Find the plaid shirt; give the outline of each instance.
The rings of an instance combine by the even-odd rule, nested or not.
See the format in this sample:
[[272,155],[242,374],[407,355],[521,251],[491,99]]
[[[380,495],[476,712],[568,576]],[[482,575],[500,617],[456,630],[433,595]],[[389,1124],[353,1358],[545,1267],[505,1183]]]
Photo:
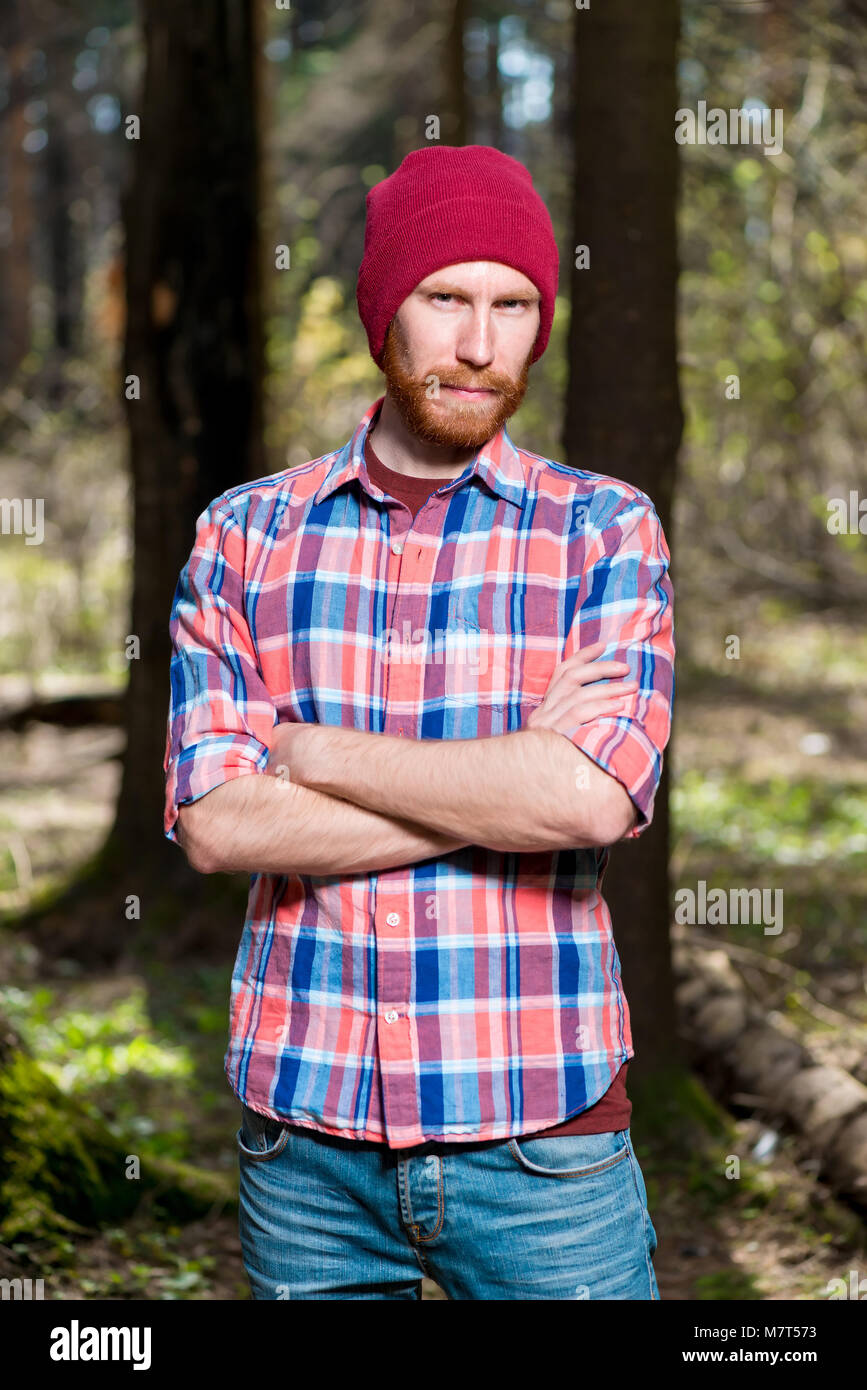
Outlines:
[[[274,724],[302,720],[421,739],[465,739],[514,732],[544,695],[556,664],[577,649],[604,638],[604,658],[627,660],[640,686],[624,713],[571,728],[569,740],[624,786],[639,812],[633,838],[648,826],[670,729],[674,654],[669,554],[658,517],[647,495],[620,480],[567,467],[516,447],[503,427],[457,478],[440,487],[416,517],[370,481],[363,457],[364,438],[382,397],[366,411],[349,442],[335,453],[223,493],[199,518],[194,547],[177,585],[171,618],[172,652],[164,833],[176,840],[177,808],[235,777],[264,773]],[[224,1064],[233,1091],[257,1112],[311,1129],[406,1149],[432,1139],[470,1142],[538,1132],[585,1110],[602,1096],[634,1049],[609,912],[600,890],[607,848],[515,853],[470,846],[416,864],[356,876],[253,873],[244,928],[232,978],[230,1036]]]

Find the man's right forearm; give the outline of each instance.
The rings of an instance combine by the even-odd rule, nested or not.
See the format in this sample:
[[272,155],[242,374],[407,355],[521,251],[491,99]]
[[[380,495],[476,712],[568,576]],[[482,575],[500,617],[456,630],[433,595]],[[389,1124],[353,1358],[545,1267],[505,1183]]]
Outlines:
[[450,852],[470,842],[443,835],[411,822],[358,807],[353,803],[264,773],[240,776],[215,788],[204,796],[179,808],[179,839],[192,866],[202,872],[291,873],[346,876],[398,867]]

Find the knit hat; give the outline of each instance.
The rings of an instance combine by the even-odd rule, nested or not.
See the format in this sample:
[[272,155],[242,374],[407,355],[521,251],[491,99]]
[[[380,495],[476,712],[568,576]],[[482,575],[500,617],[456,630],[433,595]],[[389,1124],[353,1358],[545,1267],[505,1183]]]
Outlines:
[[547,345],[553,318],[558,275],[558,253],[550,216],[524,164],[492,147],[430,145],[409,153],[393,174],[371,188],[367,194],[364,251],[357,282],[357,304],[374,360],[380,365],[387,327],[403,301],[424,278],[444,266],[466,261],[489,260],[509,265],[525,274],[540,291],[540,323],[531,361],[538,360]]

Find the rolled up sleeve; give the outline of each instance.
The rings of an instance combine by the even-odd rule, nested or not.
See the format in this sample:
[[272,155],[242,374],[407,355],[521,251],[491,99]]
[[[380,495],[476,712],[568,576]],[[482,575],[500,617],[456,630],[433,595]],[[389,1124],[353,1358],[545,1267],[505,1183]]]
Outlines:
[[[673,592],[669,575],[670,556],[660,521],[649,498],[641,492],[620,507],[601,528],[589,528],[577,609],[564,651],[564,657],[601,640],[606,644],[598,659],[628,662],[630,672],[613,680],[637,680],[638,690],[624,699],[624,713],[576,724],[565,734],[576,747],[622,784],[638,811],[637,823],[624,838],[636,838],[649,826],[662,768],[663,752],[670,735],[674,688]],[[610,680],[599,681],[600,694]]]
[[267,764],[271,731],[277,722],[277,710],[261,676],[245,612],[244,591],[245,536],[226,498],[217,498],[197,520],[195,545],[177,583],[170,620],[172,651],[170,670],[170,695],[164,768],[166,775],[164,834],[177,843],[178,806],[194,801],[225,782],[239,776],[263,772]]

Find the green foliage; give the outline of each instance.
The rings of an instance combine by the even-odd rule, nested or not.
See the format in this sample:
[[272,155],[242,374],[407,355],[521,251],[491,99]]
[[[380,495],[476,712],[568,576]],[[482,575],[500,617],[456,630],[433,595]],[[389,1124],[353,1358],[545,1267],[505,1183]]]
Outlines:
[[790,778],[782,774],[757,784],[734,772],[714,773],[685,769],[672,792],[672,806],[677,832],[693,846],[743,854],[750,859],[779,864],[823,864],[829,860],[854,859],[867,866],[867,797],[859,783],[830,782],[821,778]]
[[13,1021],[27,1044],[39,1057],[42,1069],[67,1091],[83,1093],[105,1083],[139,1072],[152,1079],[189,1078],[192,1071],[191,1059],[182,1047],[173,1047],[154,1036],[147,1014],[145,993],[143,987],[135,987],[123,998],[113,1001],[103,1013],[92,1008],[56,1010],[53,991],[42,988],[33,992],[7,987],[0,990],[0,1010]]
[[[126,438],[111,365],[98,353],[68,360],[64,367],[71,402],[55,409],[43,399],[29,401],[28,428],[9,434],[0,464],[0,494],[44,499],[44,538],[41,544],[25,544],[24,536],[9,536],[0,547],[0,588],[4,595],[4,626],[0,675],[25,673],[35,680],[52,673],[55,677],[86,671],[90,680],[101,678],[102,683],[122,683],[128,671],[122,644],[127,631],[130,584],[129,487],[126,472]],[[3,404],[13,407],[26,388],[26,372],[22,370],[21,385],[7,390]]]
[[131,1213],[138,1203],[141,1189],[139,1183],[125,1179],[124,1155],[118,1142],[110,1135],[97,1114],[76,1105],[63,1095],[35,1062],[17,1050],[6,1061],[0,1073],[0,1239],[7,1245],[24,1237],[39,1238],[59,1232],[76,1232]]
[[[863,303],[867,246],[861,230],[858,140],[842,133],[864,130],[864,98],[853,75],[864,64],[864,26],[849,26],[847,34],[824,14],[814,14],[810,24],[787,33],[787,60],[792,72],[828,62],[828,81],[812,112],[808,138],[796,136],[798,97],[793,86],[772,100],[739,25],[721,24],[713,7],[694,7],[686,16],[680,59],[680,103],[694,109],[713,73],[714,106],[741,107],[746,89],[785,109],[786,143],[779,158],[735,145],[684,147],[681,156],[679,320],[687,446],[682,452],[675,555],[683,574],[701,573],[703,596],[716,593],[724,604],[734,586],[759,594],[792,581],[793,593],[815,580],[843,602],[867,572],[867,555],[855,536],[828,534],[827,512],[810,504],[864,484],[859,423],[867,407],[863,369]],[[733,430],[748,441],[739,460],[725,456]],[[726,397],[725,377],[737,377],[738,395]],[[757,555],[753,562],[747,551],[731,545],[732,536]],[[768,555],[782,563],[766,567]]]
[[231,1185],[222,1177],[137,1148],[141,1164],[140,1177],[131,1176],[127,1146],[110,1131],[94,1107],[61,1091],[38,1063],[19,1048],[6,1048],[0,1069],[0,1242],[7,1243],[49,1240],[65,1233],[82,1233],[132,1214],[145,1193],[162,1219],[189,1220],[233,1199]]
[[630,1071],[629,1082],[630,1097],[633,1101],[635,1129],[644,1136],[651,1147],[661,1150],[670,1143],[675,1145],[671,1153],[666,1152],[666,1160],[689,1163],[697,1153],[715,1152],[721,1141],[731,1138],[735,1133],[731,1119],[710,1095],[699,1079],[683,1066],[661,1066],[648,1075],[639,1066]]
[[[100,1000],[100,988],[77,984],[27,989],[8,985],[0,991],[0,1016],[12,1026],[24,1045],[10,1052],[0,1073],[0,1242],[45,1240],[119,1221],[136,1210],[144,1196],[162,1220],[188,1221],[211,1210],[236,1204],[237,1194],[228,1174],[184,1162],[193,1122],[188,1096],[194,1084],[194,1059],[187,1040],[201,1036],[216,1074],[225,1033],[225,1002],[219,1010],[216,993],[225,994],[225,979],[206,969],[201,976],[202,989],[187,981],[190,1020],[176,1039],[158,1030],[149,1016],[144,985],[123,983],[123,993]],[[207,1088],[195,1089],[204,1114],[215,1102]],[[140,1177],[126,1177],[131,1154],[140,1161]]]
[[764,1296],[754,1276],[736,1268],[731,1268],[699,1276],[694,1282],[694,1297],[702,1301],[761,1301]]

